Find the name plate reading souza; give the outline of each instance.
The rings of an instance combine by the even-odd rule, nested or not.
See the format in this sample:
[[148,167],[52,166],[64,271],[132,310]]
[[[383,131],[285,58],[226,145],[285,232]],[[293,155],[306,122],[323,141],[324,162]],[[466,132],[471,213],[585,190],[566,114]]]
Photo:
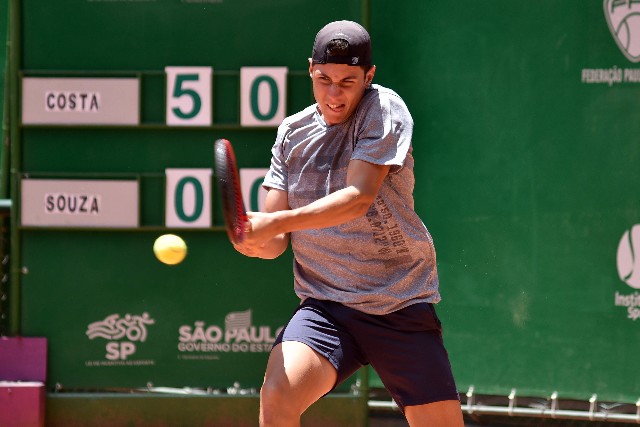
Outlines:
[[119,228],[139,226],[139,182],[134,180],[67,180],[23,179],[21,185],[22,190],[21,203],[21,221],[24,226],[98,227],[108,227]]
[[135,78],[34,78],[25,77],[22,81],[22,123],[27,124],[86,124],[109,125],[137,125],[140,121],[139,105],[140,101],[139,79]]

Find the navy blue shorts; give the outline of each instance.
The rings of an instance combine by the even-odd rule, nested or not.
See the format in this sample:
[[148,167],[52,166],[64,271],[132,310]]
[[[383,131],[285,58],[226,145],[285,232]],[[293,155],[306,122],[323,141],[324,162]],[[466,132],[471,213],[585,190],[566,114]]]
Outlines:
[[417,303],[387,315],[370,315],[334,302],[308,299],[296,309],[292,318],[276,340],[274,346],[284,341],[295,341],[304,343],[328,359],[338,371],[336,387],[364,365],[371,364],[396,403],[404,411],[403,407],[459,399],[447,353],[443,345],[440,322],[432,304]]

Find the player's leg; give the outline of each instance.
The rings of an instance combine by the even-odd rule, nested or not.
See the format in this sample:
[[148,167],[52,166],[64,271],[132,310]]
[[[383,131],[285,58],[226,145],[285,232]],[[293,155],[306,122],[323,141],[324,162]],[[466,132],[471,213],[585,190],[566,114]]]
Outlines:
[[463,427],[462,413],[458,395],[447,353],[442,339],[440,322],[432,305],[424,303],[418,303],[386,315],[372,316],[363,313],[353,318],[351,331],[357,336],[357,341],[387,389],[403,411],[411,427],[424,426]]
[[409,423],[410,427],[463,427],[464,423],[459,400],[448,400],[432,403],[405,407],[405,415]]
[[307,345],[296,341],[286,341],[275,346],[271,352],[266,370],[265,379],[260,395],[260,423],[261,427],[275,426],[279,427],[300,426],[300,415],[311,405],[334,387],[337,377],[337,372],[333,365],[325,358]]

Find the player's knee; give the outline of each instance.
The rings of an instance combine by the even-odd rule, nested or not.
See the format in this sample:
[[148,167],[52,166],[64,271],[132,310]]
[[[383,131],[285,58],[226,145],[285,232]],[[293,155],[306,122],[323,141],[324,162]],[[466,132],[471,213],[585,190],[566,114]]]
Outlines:
[[261,419],[265,425],[274,425],[274,421],[283,417],[287,418],[300,416],[300,412],[294,396],[289,391],[288,387],[280,382],[276,381],[265,381],[260,391],[260,405]]

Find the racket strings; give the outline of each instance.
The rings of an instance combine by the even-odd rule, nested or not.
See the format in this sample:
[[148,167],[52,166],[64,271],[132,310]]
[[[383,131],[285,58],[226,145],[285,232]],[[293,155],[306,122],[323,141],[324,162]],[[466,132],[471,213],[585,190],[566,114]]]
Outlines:
[[237,238],[241,241],[244,236],[244,227],[246,219],[246,215],[244,213],[244,205],[241,196],[241,192],[239,186],[239,178],[235,175],[235,171],[237,171],[237,167],[234,154],[230,151],[228,146],[226,147],[226,153],[229,163],[229,169],[227,172],[231,181],[231,185],[234,191],[230,193],[232,205],[235,207],[233,214],[233,227]]
[[230,240],[235,243],[239,243],[243,240],[245,232],[245,226],[248,220],[245,211],[239,181],[235,157],[229,141],[221,140],[216,143],[216,161],[220,180],[223,184],[220,188],[222,194],[224,217],[227,224],[227,230]]

